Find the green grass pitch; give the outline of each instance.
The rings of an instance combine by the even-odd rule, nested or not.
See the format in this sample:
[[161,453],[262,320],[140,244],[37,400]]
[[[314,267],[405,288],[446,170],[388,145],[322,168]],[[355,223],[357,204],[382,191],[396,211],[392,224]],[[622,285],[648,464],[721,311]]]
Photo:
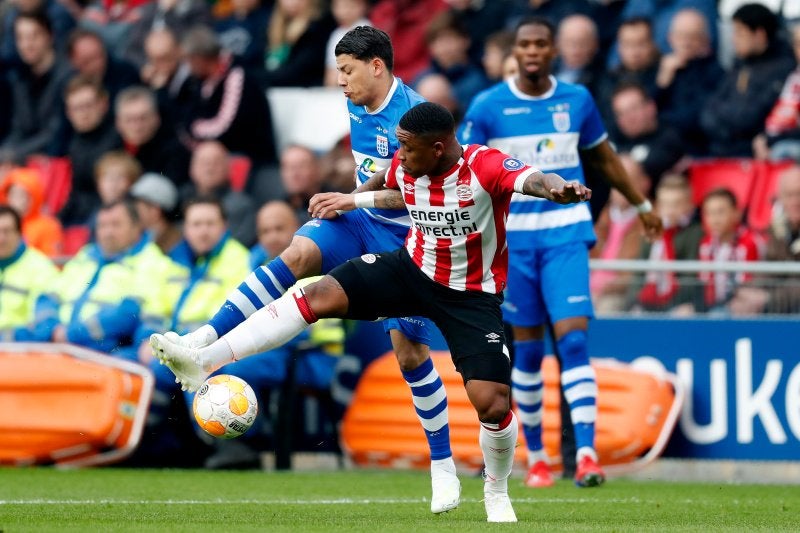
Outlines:
[[218,472],[183,470],[133,470],[112,468],[61,471],[47,468],[0,469],[0,532],[97,531],[239,532],[243,531],[364,532],[507,531],[800,531],[800,487],[671,483],[644,481],[612,480],[601,488],[581,489],[564,480],[551,489],[533,490],[524,488],[519,477],[510,480],[510,490],[519,524],[486,524],[482,499],[482,482],[476,477],[462,476],[463,490],[460,508],[436,517],[429,512],[429,478],[426,472],[359,470],[320,473]]

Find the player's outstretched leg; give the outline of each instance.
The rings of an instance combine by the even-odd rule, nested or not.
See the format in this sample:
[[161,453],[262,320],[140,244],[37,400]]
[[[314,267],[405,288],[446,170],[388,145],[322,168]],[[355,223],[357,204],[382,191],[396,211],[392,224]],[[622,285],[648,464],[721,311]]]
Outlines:
[[[455,509],[459,505],[461,486],[456,471],[450,446],[447,396],[442,380],[431,359],[426,345],[409,341],[399,330],[390,330],[393,343],[402,374],[411,391],[414,407],[427,439],[431,457],[431,484],[432,488],[431,511],[437,514]],[[423,361],[415,367],[416,361]]]
[[504,419],[498,424],[493,424],[482,422],[480,427],[479,440],[484,459],[484,502],[488,522],[518,522],[508,494],[508,479],[512,470],[515,449],[518,433],[518,422],[510,409]]
[[519,417],[522,423],[528,452],[528,470],[525,480],[527,486],[535,488],[541,488],[553,486],[554,482],[550,472],[547,455],[543,447],[542,436],[543,390],[543,382],[541,374],[541,367],[544,354],[544,342],[540,340],[514,341],[515,357],[511,380],[512,384],[512,396],[517,404]]
[[559,353],[562,360],[561,382],[565,397],[569,403],[572,422],[574,427],[577,452],[577,464],[575,482],[578,487],[591,487],[601,485],[605,480],[605,475],[598,463],[598,459],[594,446],[595,431],[597,386],[594,371],[589,362],[587,344],[587,332],[583,330],[574,330],[567,333],[557,341]]
[[210,374],[195,362],[197,349],[183,345],[175,332],[168,332],[164,335],[156,334],[151,335],[150,342],[154,355],[176,375],[176,382],[181,384],[181,390],[196,391]]

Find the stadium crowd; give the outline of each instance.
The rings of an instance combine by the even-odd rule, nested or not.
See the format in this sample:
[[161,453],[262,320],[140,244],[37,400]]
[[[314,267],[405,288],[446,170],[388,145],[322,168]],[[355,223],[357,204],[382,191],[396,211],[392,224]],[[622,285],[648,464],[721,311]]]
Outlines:
[[[641,235],[635,206],[588,175],[598,240],[592,257],[610,259],[731,261],[798,260],[800,253],[800,6],[793,2],[720,0],[185,0],[7,0],[0,8],[0,331],[6,341],[68,341],[151,366],[159,381],[152,418],[166,417],[175,383],[153,360],[145,341],[150,332],[169,329],[186,333],[207,320],[254,265],[264,264],[287,246],[295,229],[308,220],[309,199],[320,191],[351,191],[354,165],[346,137],[325,154],[295,143],[278,150],[268,95],[269,88],[338,86],[333,46],[350,27],[373,24],[390,34],[395,48],[395,73],[428,100],[445,105],[459,121],[475,95],[514,73],[513,28],[528,15],[545,16],[558,25],[556,79],[585,85],[595,98],[614,145],[641,193],[651,198],[666,228],[662,237],[650,243]],[[664,311],[681,316],[702,312],[736,316],[800,311],[800,288],[789,279],[727,272],[680,274],[658,271],[639,275],[595,270],[590,283],[597,313]],[[323,322],[279,356],[266,357],[255,385],[272,386],[285,378],[285,360],[298,350],[310,355],[297,375],[301,383],[325,389],[345,336],[341,323]],[[755,195],[756,177],[770,184],[774,194]],[[703,186],[707,175],[714,178],[715,187]]]

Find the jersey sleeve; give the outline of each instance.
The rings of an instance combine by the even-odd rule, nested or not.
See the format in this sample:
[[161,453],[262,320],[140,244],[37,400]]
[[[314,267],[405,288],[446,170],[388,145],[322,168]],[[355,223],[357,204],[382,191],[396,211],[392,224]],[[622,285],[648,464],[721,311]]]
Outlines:
[[604,126],[598,109],[592,97],[588,91],[583,92],[584,103],[583,110],[584,115],[581,123],[579,143],[579,148],[583,150],[594,148],[607,138],[607,132]]
[[399,158],[398,160],[397,152],[395,152],[385,176],[385,185],[387,188],[400,190],[400,187],[397,180],[397,170],[400,165]]
[[457,132],[458,141],[462,144],[486,144],[488,140],[488,130],[485,124],[485,120],[487,113],[483,110],[482,99],[476,99],[470,106]]
[[472,166],[482,186],[494,194],[501,194],[515,192],[522,192],[522,186],[527,178],[539,170],[526,164],[521,161],[495,149],[488,148],[476,154],[476,158]]

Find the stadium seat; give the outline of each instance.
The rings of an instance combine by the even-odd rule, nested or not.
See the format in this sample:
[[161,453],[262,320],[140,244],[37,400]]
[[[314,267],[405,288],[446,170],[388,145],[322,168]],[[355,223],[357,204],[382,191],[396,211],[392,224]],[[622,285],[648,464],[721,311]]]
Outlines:
[[[592,360],[599,388],[596,445],[601,462],[609,472],[620,472],[641,467],[655,459],[662,452],[677,421],[683,397],[682,389],[673,375],[657,376],[617,362]],[[359,382],[352,402],[346,412],[341,431],[344,450],[356,464],[375,466],[409,466],[427,469],[429,460],[427,443],[410,400],[408,388],[401,375],[394,355],[390,352],[375,360],[366,370]],[[478,442],[478,419],[465,391],[461,377],[456,371],[448,352],[433,352],[432,358],[447,390],[452,452],[456,461],[469,467],[479,468],[483,462]],[[560,440],[561,436],[558,364],[553,357],[546,357],[543,367],[545,386],[544,400],[543,441],[556,471],[560,469]],[[515,459],[521,467],[526,463],[526,447],[522,445],[517,448]],[[525,440],[520,431],[520,444]]]
[[744,210],[748,206],[756,178],[757,171],[755,162],[749,159],[713,159],[711,160],[701,160],[693,162],[688,169],[688,176],[692,191],[693,201],[695,205],[699,206],[706,195],[713,190],[724,187],[730,189],[736,197],[740,208]]
[[235,191],[239,192],[243,191],[246,185],[252,165],[251,161],[247,156],[241,155],[231,155],[230,160],[229,173],[231,188]]
[[778,178],[782,171],[793,165],[793,161],[772,162],[768,161],[757,161],[756,166],[757,171],[746,219],[747,225],[753,229],[760,231],[766,230],[771,221],[772,211],[776,196]]
[[66,157],[51,157],[36,155],[27,159],[27,165],[40,171],[44,179],[45,198],[44,203],[47,209],[50,214],[57,214],[67,201],[70,192],[72,175],[71,161]]
[[91,229],[87,226],[67,226],[63,232],[63,243],[62,252],[65,257],[70,257],[76,254],[84,245],[88,243],[91,237]]

